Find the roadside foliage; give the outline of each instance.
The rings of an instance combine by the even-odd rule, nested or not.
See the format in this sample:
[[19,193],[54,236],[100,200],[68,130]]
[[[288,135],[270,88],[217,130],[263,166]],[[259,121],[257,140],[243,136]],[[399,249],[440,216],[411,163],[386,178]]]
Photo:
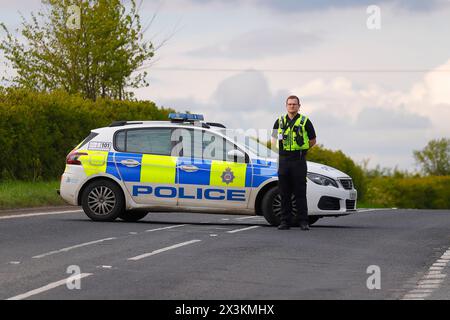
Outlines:
[[429,176],[427,177],[409,177],[405,178],[381,177],[370,179],[368,184],[366,198],[372,204],[376,206],[383,207],[413,208],[416,209],[450,209],[450,176]]
[[100,98],[95,101],[83,99],[80,95],[71,95],[62,91],[56,91],[52,93],[37,93],[22,89],[9,89],[0,91],[0,161],[0,180],[26,180],[30,181],[58,179],[64,170],[66,155],[90,133],[91,129],[107,126],[117,120],[166,120],[171,110],[156,107],[154,103],[149,101],[122,101]]

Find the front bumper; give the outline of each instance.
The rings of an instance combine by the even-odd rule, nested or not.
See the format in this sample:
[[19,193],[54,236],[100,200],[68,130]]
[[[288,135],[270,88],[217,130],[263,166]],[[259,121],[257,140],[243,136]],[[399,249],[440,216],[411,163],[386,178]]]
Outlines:
[[312,196],[308,200],[310,215],[321,216],[337,216],[348,215],[356,212],[357,200],[357,193],[356,189],[348,190],[342,188],[324,187],[319,186],[315,187],[308,183],[308,187],[316,188],[315,192],[311,192]]

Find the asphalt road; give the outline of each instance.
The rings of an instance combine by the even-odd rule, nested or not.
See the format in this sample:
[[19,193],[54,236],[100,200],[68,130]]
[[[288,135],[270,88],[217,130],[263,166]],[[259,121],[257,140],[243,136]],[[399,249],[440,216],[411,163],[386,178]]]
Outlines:
[[[0,299],[200,299],[403,299],[450,299],[450,249],[450,211],[380,210],[361,212],[347,217],[322,219],[308,231],[301,231],[298,227],[284,232],[268,226],[263,218],[259,217],[188,213],[151,213],[143,221],[135,223],[116,222],[112,223],[93,223],[80,211],[71,213],[0,218]],[[379,266],[381,288],[369,290],[366,281],[372,276],[370,283],[375,275],[366,271],[369,266]],[[67,272],[69,266],[81,272],[77,279],[64,280],[72,275]]]

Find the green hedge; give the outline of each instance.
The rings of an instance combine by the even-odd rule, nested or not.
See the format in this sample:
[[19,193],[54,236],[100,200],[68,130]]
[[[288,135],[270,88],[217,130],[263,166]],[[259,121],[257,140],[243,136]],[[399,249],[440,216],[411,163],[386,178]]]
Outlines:
[[53,179],[58,178],[64,170],[66,155],[89,134],[90,130],[108,125],[115,120],[159,120],[166,119],[171,110],[157,108],[153,102],[145,101],[136,102],[132,101],[115,101],[107,99],[100,99],[96,101],[86,100],[77,95],[71,95],[65,92],[37,93],[19,89],[0,89],[0,181],[15,179],[26,180]]
[[380,177],[369,180],[366,197],[367,202],[376,206],[405,208],[426,209],[450,209],[450,176],[433,177],[410,178],[406,178]]

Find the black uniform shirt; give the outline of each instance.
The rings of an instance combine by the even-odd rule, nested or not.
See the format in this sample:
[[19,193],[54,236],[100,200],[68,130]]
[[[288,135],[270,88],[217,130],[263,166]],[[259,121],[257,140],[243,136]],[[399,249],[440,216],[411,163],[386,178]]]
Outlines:
[[[298,153],[299,152],[291,151],[284,151],[282,145],[282,144],[278,139],[279,119],[277,119],[274,124],[273,128],[272,137],[275,139],[279,142],[279,152],[280,156],[287,157],[291,157],[289,156],[296,157]],[[309,140],[312,140],[316,138],[316,135],[314,127],[311,121],[308,119],[305,125],[305,127]],[[301,116],[299,115],[298,115],[294,118],[296,119]],[[288,116],[288,122],[290,121]]]

